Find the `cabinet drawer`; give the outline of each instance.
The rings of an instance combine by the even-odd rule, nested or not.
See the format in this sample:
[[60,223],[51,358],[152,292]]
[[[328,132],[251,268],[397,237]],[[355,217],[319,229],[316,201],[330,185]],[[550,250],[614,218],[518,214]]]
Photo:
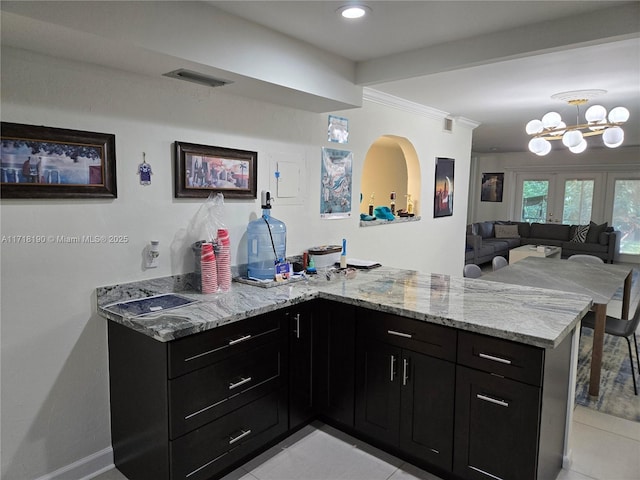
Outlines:
[[358,334],[377,339],[389,344],[450,361],[456,361],[456,346],[457,332],[453,329],[438,325],[373,310],[361,309],[358,313]]
[[532,385],[541,386],[543,377],[544,353],[543,349],[510,341],[467,332],[460,332],[458,336],[458,363],[469,367],[496,374],[512,379],[518,380]]
[[281,369],[286,348],[286,342],[277,342],[263,345],[241,354],[235,355],[219,362],[182,376],[169,382],[169,395],[171,408],[170,419],[170,437],[174,439],[239,407],[254,400],[285,383]]
[[286,397],[282,391],[275,391],[196,430],[170,443],[171,480],[207,480],[222,470],[232,465],[286,431],[287,421]]
[[174,378],[178,376],[217,362],[232,355],[244,352],[260,344],[272,341],[280,335],[286,333],[282,327],[281,314],[274,312],[216,328],[171,342],[168,346],[169,360],[169,378]]
[[456,385],[454,457],[453,472],[466,480],[487,480],[492,479],[515,480],[534,480],[536,476],[540,415],[541,389],[537,387],[457,365]]

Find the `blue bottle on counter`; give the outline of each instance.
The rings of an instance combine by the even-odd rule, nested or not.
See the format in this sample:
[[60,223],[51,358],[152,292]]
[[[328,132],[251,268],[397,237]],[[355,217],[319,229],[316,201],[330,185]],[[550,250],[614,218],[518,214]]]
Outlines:
[[286,227],[284,223],[270,215],[271,205],[271,201],[270,192],[263,191],[261,195],[262,203],[262,216],[248,224],[247,231],[248,259],[248,269],[247,276],[250,278],[263,280],[274,279],[275,273],[275,265],[278,260],[284,260],[286,257]]

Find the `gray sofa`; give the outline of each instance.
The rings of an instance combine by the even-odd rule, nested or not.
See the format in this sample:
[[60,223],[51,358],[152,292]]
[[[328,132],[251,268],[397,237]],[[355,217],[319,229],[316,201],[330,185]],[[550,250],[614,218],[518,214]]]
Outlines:
[[[467,226],[467,234],[465,258],[465,264],[474,263],[479,265],[491,261],[496,256],[502,256],[508,259],[509,250],[522,245],[545,245],[558,246],[562,248],[562,257],[566,258],[575,254],[588,254],[597,256],[609,263],[619,260],[620,234],[605,223],[600,225],[590,222],[588,229],[584,226],[574,225],[532,223],[504,221],[486,221],[471,224]],[[575,235],[579,229],[583,235]]]

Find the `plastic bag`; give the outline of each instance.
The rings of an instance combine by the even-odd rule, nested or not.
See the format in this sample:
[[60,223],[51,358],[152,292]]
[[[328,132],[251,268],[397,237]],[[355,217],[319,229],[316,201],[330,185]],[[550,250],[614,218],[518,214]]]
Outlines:
[[[215,255],[217,281],[214,290],[225,292],[230,291],[232,278],[231,269],[231,254],[229,233],[223,221],[224,207],[224,198],[222,193],[212,193],[196,213],[189,224],[188,231],[192,240],[192,250],[194,255],[197,289],[204,292],[202,281],[202,243],[212,243]],[[211,290],[204,293],[213,293]]]
[[218,235],[218,230],[226,228],[223,221],[224,207],[224,197],[222,193],[211,193],[206,201],[198,210],[190,222],[188,228],[188,233],[193,242],[204,241],[213,243]]

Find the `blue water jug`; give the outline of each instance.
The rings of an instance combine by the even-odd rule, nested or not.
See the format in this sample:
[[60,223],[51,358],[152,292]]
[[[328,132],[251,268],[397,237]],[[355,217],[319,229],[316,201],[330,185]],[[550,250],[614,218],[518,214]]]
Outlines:
[[248,277],[261,280],[274,279],[275,273],[275,265],[277,260],[284,260],[286,257],[286,227],[284,223],[270,215],[270,204],[267,209],[263,204],[262,217],[250,222],[247,228],[248,260]]

